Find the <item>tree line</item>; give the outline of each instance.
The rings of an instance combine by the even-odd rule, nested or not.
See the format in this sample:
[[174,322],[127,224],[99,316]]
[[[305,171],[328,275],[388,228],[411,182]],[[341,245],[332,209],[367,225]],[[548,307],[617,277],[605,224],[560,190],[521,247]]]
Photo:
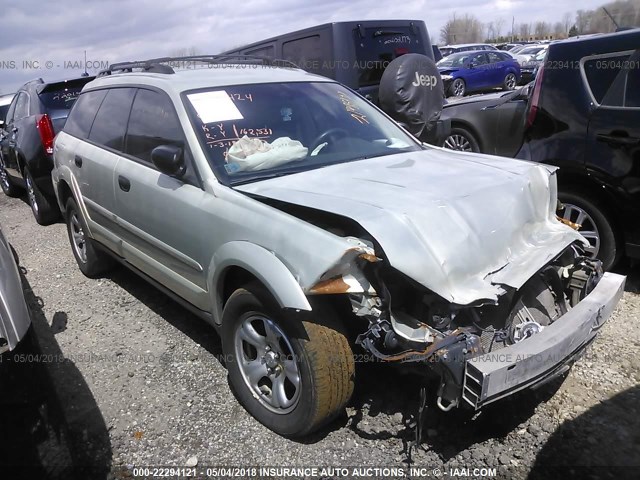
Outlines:
[[640,0],[616,0],[593,10],[578,10],[574,13],[566,12],[555,22],[540,21],[532,22],[520,22],[516,23],[514,18],[507,20],[502,18],[484,23],[472,14],[459,15],[455,12],[442,29],[440,33],[440,39],[443,44],[453,44],[487,42],[508,42],[514,40],[539,40],[565,38],[576,35],[594,33],[606,33],[615,31],[617,27],[635,27],[640,26]]

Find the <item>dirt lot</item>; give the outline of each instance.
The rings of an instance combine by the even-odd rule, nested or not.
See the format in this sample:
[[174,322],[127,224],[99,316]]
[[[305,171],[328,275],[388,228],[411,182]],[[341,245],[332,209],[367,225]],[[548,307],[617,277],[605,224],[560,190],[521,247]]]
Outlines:
[[[624,266],[620,271],[629,275],[623,300],[586,356],[572,370],[566,380],[494,405],[473,418],[459,413],[444,414],[429,407],[425,416],[424,439],[420,448],[412,448],[419,390],[412,378],[398,375],[395,369],[379,365],[358,365],[356,393],[345,414],[318,434],[303,441],[289,441],[270,432],[245,412],[232,395],[220,357],[220,341],[215,331],[122,267],[101,280],[88,280],[77,269],[62,222],[45,228],[36,224],[24,200],[0,196],[0,225],[20,256],[27,296],[34,315],[34,335],[16,352],[3,358],[0,370],[1,437],[0,464],[13,466],[14,477],[39,478],[46,472],[57,478],[69,478],[73,468],[87,467],[76,478],[132,478],[131,466],[183,466],[197,463],[200,475],[209,467],[347,467],[351,478],[357,466],[366,477],[409,476],[411,467],[423,469],[412,478],[481,478],[495,468],[498,478],[640,478],[640,338],[640,270]],[[333,470],[327,477],[344,478],[344,470]],[[287,472],[271,471],[273,478],[285,477]],[[211,478],[225,472],[209,471]],[[396,470],[371,470],[376,467]]]

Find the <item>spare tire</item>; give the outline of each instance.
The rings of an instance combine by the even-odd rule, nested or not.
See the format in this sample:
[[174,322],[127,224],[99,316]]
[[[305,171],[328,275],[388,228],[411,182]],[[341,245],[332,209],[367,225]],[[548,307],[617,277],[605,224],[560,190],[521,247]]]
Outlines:
[[417,54],[405,54],[395,59],[387,66],[381,78],[379,90],[379,103],[382,110],[399,123],[411,133],[418,138],[425,136],[430,130],[434,129],[442,111],[444,100],[443,83],[439,72],[434,61],[425,55]]

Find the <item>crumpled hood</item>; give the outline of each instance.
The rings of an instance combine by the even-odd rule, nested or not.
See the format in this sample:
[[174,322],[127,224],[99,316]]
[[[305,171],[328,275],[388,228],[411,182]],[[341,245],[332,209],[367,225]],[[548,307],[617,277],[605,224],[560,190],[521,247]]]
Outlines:
[[301,173],[252,183],[236,187],[240,191],[338,214],[355,220],[375,238],[392,266],[449,301],[464,305],[480,300],[496,301],[503,290],[500,285],[519,288],[538,270],[574,241],[584,238],[555,219],[556,190],[554,168],[538,164],[485,155],[470,154],[429,147],[423,151],[397,154],[336,165]]

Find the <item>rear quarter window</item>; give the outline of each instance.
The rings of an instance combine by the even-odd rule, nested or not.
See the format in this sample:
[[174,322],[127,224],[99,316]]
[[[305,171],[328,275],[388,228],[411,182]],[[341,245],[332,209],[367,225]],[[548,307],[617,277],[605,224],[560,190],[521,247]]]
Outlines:
[[602,103],[605,96],[609,90],[619,73],[623,70],[631,55],[631,52],[617,52],[609,55],[600,55],[585,59],[582,65],[583,72],[589,89],[593,97],[598,104]]

